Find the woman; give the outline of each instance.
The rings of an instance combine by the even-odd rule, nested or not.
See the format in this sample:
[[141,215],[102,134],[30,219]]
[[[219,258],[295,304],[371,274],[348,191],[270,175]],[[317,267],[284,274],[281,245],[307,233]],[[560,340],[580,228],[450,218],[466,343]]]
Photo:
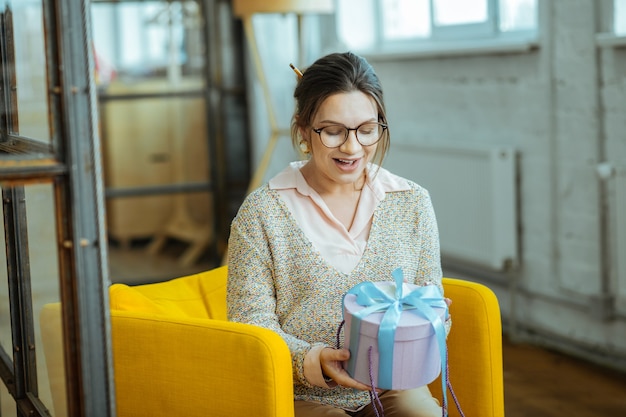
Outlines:
[[[286,341],[292,353],[296,416],[373,416],[376,412],[370,402],[370,387],[351,378],[340,364],[350,356],[349,350],[335,348],[336,331],[342,319],[342,297],[351,288],[362,281],[392,281],[391,272],[400,266],[410,282],[419,285],[435,284],[441,287],[441,276],[438,231],[431,201],[426,190],[412,182],[392,174],[380,166],[389,146],[389,133],[381,85],[373,69],[366,60],[351,53],[336,53],[321,58],[304,71],[295,90],[296,109],[292,124],[292,142],[309,158],[291,164],[266,184],[253,192],[246,198],[232,224],[229,242],[228,312],[230,320],[263,326],[279,333]],[[414,390],[381,392],[380,397],[387,417],[441,416],[441,408],[425,386]]]

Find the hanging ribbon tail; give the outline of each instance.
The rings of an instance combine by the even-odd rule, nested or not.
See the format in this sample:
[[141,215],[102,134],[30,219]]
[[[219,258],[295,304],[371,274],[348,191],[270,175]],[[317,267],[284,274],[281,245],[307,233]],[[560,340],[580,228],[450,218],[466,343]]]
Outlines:
[[404,302],[414,307],[413,313],[418,314],[425,318],[430,322],[435,334],[441,361],[441,375],[443,402],[444,409],[447,410],[447,396],[446,389],[447,383],[446,379],[447,373],[447,357],[446,332],[444,323],[436,312],[433,307],[445,308],[444,317],[447,317],[448,311],[447,305],[443,299],[440,289],[437,286],[431,285],[429,286],[421,287],[412,292],[403,299]]
[[441,357],[441,379],[442,385],[443,407],[445,411],[445,416],[447,416],[448,405],[447,398],[447,357],[446,336],[445,327],[438,315],[435,315],[436,318],[432,323],[437,339],[439,350]]
[[378,385],[382,387],[392,387],[393,377],[393,362],[395,339],[395,334],[400,317],[402,313],[402,305],[398,302],[394,302],[387,310],[384,315],[379,326],[378,338],[379,356],[379,366]]

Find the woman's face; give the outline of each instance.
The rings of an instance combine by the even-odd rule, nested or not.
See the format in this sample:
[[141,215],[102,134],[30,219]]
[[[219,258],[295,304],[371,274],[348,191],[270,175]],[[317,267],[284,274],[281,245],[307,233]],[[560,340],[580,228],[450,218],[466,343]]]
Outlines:
[[330,96],[323,101],[312,121],[311,125],[303,130],[302,136],[309,144],[311,152],[311,157],[305,168],[307,181],[313,180],[315,184],[310,184],[316,188],[322,187],[320,191],[329,191],[339,186],[360,184],[367,166],[374,156],[378,145],[363,146],[357,141],[354,130],[349,131],[348,139],[337,148],[327,148],[321,141],[319,134],[311,130],[333,125],[342,125],[348,128],[355,128],[366,122],[378,122],[378,113],[376,103],[371,97],[359,91],[352,91],[345,93],[338,93]]

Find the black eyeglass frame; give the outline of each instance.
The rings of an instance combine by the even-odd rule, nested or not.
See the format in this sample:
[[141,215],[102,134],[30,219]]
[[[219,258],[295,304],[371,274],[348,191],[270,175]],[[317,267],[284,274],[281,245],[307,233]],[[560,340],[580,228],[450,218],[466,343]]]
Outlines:
[[[361,146],[371,146],[377,143],[381,140],[384,135],[384,132],[388,129],[388,125],[384,123],[378,122],[365,122],[355,128],[348,128],[347,126],[338,124],[336,125],[330,125],[319,128],[312,128],[313,131],[318,134],[321,142],[324,146],[331,149],[341,147],[347,140],[351,131],[355,131],[355,136],[357,140]],[[321,136],[322,131],[326,128],[340,126],[346,129],[346,134],[343,142],[338,145],[334,146],[329,146],[325,144]],[[367,124],[375,124],[379,125],[383,129],[378,139],[373,143],[366,145],[361,142],[358,135],[358,129]]]

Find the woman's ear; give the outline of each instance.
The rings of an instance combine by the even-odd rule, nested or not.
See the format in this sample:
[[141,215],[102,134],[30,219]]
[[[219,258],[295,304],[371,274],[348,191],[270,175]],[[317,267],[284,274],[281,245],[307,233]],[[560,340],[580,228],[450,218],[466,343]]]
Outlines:
[[309,143],[310,143],[310,135],[311,129],[307,129],[307,127],[306,126],[301,124],[299,118],[299,116],[296,116],[295,120],[296,124],[298,127],[298,132],[300,136],[300,141],[304,140],[305,141]]
[[303,141],[310,142],[310,133],[308,130],[303,127],[299,127],[298,130],[298,131],[300,135],[300,141]]

